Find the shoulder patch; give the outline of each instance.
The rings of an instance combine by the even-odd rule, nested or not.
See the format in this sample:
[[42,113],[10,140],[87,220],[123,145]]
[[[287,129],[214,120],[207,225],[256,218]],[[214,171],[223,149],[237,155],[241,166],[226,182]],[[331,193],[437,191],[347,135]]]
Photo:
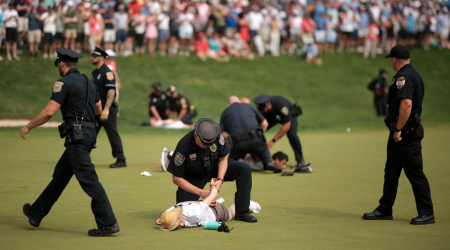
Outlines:
[[289,113],[289,111],[287,107],[283,107],[280,112],[284,115],[287,116]]
[[185,160],[185,156],[178,152],[177,152],[175,157],[174,162],[176,166],[180,166],[184,161]]
[[186,104],[186,99],[185,98],[181,98],[180,101],[181,104]]
[[398,77],[396,81],[396,85],[398,89],[399,89],[403,88],[406,82],[404,77]]
[[161,100],[163,100],[163,102],[166,98],[166,96],[165,95],[161,95]]
[[53,93],[57,93],[61,91],[62,89],[63,84],[64,86],[64,82],[58,81],[56,82],[55,83],[53,89]]
[[222,134],[220,134],[220,137],[219,142],[221,146],[222,144],[222,147],[225,143],[224,136],[223,138]]
[[214,145],[210,146],[210,150],[213,152],[216,152],[217,148],[216,144],[212,144]]
[[111,81],[112,80],[114,80],[114,76],[113,72],[107,72],[106,75],[107,79]]

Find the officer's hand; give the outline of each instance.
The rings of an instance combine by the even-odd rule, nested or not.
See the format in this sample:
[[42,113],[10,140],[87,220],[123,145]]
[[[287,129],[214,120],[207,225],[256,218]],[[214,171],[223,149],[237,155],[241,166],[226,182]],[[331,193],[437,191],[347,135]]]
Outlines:
[[394,137],[395,142],[397,142],[397,143],[402,140],[401,133],[401,131],[397,132],[394,132],[393,139]]
[[275,144],[276,143],[272,141],[268,141],[270,142],[267,144],[268,149],[270,150]]
[[24,126],[21,130],[20,135],[23,139],[27,139],[25,137],[25,133],[26,134],[31,130],[27,127],[29,126]]
[[200,192],[199,196],[200,194],[200,198],[201,197],[205,199],[209,196],[211,191],[206,189],[202,189]]
[[108,109],[104,109],[102,112],[101,117],[100,115],[100,120],[103,121],[104,121],[108,120],[109,112],[109,110]]

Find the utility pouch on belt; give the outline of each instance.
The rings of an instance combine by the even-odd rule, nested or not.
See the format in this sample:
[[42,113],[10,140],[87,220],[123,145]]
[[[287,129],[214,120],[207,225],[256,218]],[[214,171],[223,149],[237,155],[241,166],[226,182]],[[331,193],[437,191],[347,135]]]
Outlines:
[[296,117],[302,115],[303,113],[301,106],[297,103],[294,103],[291,108],[291,113],[293,117]]
[[266,140],[263,128],[262,127],[258,127],[255,131],[256,132],[256,136],[262,138],[263,141],[266,142]]
[[58,126],[58,129],[60,134],[60,138],[65,138],[65,137],[67,134],[67,130],[65,124],[65,122],[62,123],[62,124]]

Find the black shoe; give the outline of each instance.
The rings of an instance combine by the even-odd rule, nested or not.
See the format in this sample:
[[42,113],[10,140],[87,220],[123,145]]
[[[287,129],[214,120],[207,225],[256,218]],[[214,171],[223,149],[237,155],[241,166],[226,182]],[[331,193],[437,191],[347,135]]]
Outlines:
[[120,231],[120,229],[117,223],[114,224],[110,226],[106,226],[102,228],[96,229],[92,229],[88,231],[88,235],[90,236],[99,237],[110,235],[116,233]]
[[369,213],[365,213],[362,218],[366,220],[393,220],[393,216],[391,215],[386,215],[382,213],[377,210],[372,211],[374,212]]
[[115,163],[111,164],[110,163],[110,168],[116,168],[125,167],[127,166],[126,161],[122,160],[117,160]]
[[250,212],[236,212],[235,218],[233,219],[240,221],[249,222],[254,223],[252,222],[257,222],[257,218],[250,214]]
[[295,165],[295,169],[294,172],[297,173],[312,173],[312,169],[310,165],[310,163],[306,164],[307,165],[303,164],[299,164]]
[[436,222],[435,221],[434,215],[420,215],[411,220],[411,224],[420,225],[428,224],[432,224]]
[[267,170],[270,170],[274,172],[275,173],[281,173],[282,171],[282,169],[281,169],[277,166],[274,164],[270,162],[271,163],[266,163],[266,166]]
[[37,227],[39,227],[41,221],[33,218],[30,212],[31,208],[31,205],[28,203],[26,203],[23,207],[23,211],[24,215],[28,217],[29,218],[29,222],[32,226]]

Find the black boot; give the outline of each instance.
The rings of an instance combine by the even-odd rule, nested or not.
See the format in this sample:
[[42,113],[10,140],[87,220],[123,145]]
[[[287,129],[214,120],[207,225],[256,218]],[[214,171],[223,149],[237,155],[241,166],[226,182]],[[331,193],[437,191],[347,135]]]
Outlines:
[[432,224],[436,222],[435,221],[434,215],[420,215],[411,220],[411,224],[420,225],[428,224]]
[[127,166],[126,161],[122,160],[120,160],[118,159],[115,163],[111,164],[110,163],[110,168],[116,168],[125,167]]
[[92,229],[88,231],[88,235],[91,236],[98,237],[110,235],[116,233],[120,231],[120,229],[117,223],[115,223],[115,224],[101,228],[97,229]]
[[377,210],[372,211],[374,212],[369,213],[365,213],[362,218],[366,220],[393,220],[393,216],[391,215],[386,215],[382,213]]
[[41,221],[39,220],[34,219],[31,214],[30,212],[31,208],[31,205],[28,203],[26,203],[23,207],[23,213],[29,218],[29,222],[32,226],[37,227],[39,227]]
[[234,219],[239,221],[250,222],[257,222],[257,218],[250,214],[250,212],[236,212],[235,218]]
[[263,163],[265,167],[265,169],[272,171],[275,173],[281,173],[282,171],[283,170],[271,162],[266,162],[264,163]]

